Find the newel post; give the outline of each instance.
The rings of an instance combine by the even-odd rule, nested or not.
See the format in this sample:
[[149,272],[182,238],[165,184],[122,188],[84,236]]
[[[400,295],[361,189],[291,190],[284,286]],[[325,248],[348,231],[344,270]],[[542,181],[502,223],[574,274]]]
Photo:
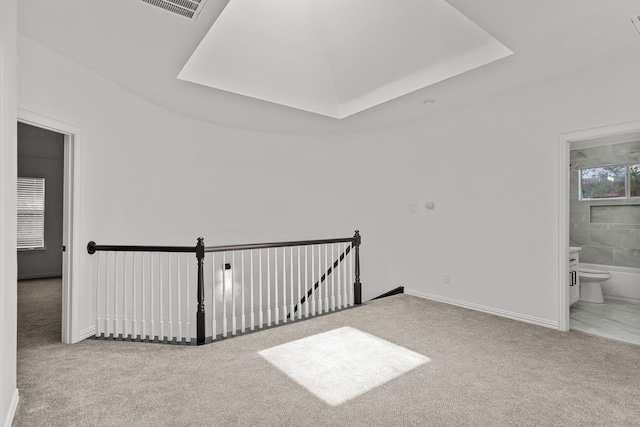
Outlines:
[[197,315],[196,319],[197,337],[196,345],[201,345],[205,343],[205,315],[204,292],[204,280],[203,263],[205,252],[204,239],[200,236],[197,240],[196,251],[196,255],[198,267],[197,282]]
[[359,249],[361,242],[361,238],[360,234],[358,230],[356,230],[353,239],[353,245],[355,249],[355,271],[354,294],[354,305],[360,305],[362,302],[362,288],[360,280],[360,262]]

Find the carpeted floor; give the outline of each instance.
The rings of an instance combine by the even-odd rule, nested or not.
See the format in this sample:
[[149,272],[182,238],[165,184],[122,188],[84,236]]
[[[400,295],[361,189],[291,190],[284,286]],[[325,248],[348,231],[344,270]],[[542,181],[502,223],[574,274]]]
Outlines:
[[[189,347],[89,340],[72,345],[60,345],[60,280],[19,282],[18,377],[20,401],[13,426],[411,426],[640,426],[640,347],[575,332],[560,332],[405,295],[376,300],[362,307],[200,347]],[[330,406],[308,392],[257,354],[260,350],[348,325],[428,357],[431,361],[338,406]]]
[[257,353],[294,381],[331,406],[336,406],[363,394],[400,376],[431,360],[425,356],[349,326],[345,326],[265,349]]

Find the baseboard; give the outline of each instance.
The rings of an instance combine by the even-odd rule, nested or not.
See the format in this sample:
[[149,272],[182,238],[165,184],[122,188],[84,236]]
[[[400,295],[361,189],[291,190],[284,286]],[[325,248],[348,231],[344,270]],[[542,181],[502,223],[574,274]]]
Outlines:
[[14,394],[5,419],[4,426],[7,427],[11,427],[12,425],[18,404],[19,398],[19,393],[18,389],[15,389]]
[[80,331],[79,341],[91,337],[95,335],[96,328],[95,325]]
[[410,295],[426,299],[453,305],[468,309],[503,317],[535,325],[558,330],[559,326],[558,322],[555,322],[535,317],[499,309],[444,297],[405,288],[404,293]]

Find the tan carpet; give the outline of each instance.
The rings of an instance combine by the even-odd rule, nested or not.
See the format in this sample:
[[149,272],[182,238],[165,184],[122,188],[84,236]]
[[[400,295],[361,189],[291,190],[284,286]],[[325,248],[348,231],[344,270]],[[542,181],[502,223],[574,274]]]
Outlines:
[[[564,333],[404,295],[374,301],[362,307],[201,347],[190,347],[88,340],[74,345],[60,345],[60,282],[25,281],[19,284],[19,320],[18,381],[20,400],[14,426],[445,426],[640,426],[640,347],[574,332]],[[343,326],[351,326],[429,357],[432,361],[334,408],[318,399],[258,355],[258,351]]]

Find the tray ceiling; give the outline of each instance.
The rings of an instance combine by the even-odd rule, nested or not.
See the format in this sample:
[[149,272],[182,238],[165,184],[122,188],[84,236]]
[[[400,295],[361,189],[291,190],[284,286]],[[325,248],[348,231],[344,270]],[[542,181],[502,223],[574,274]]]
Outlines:
[[177,77],[183,80],[340,119],[510,55],[511,51],[444,0],[406,0],[399,2],[384,0],[272,0],[268,1],[237,1],[229,2]]
[[[266,28],[268,15],[256,17],[257,11],[248,11],[247,19],[257,26],[226,21],[227,6],[242,8],[242,4],[252,4],[261,11],[284,0],[208,0],[195,21],[139,0],[19,0],[18,25],[21,46],[32,41],[76,63],[153,104],[192,119],[230,127],[267,132],[304,133],[345,132],[379,128],[413,120],[423,120],[489,96],[576,73],[614,61],[627,61],[640,55],[639,37],[628,17],[638,13],[638,0],[449,0],[438,5],[446,13],[460,12],[458,22],[473,21],[477,26],[465,35],[485,41],[489,34],[516,53],[478,67],[483,61],[466,65],[472,69],[432,84],[420,74],[452,60],[453,52],[464,52],[464,48],[449,40],[447,24],[431,18],[431,1],[399,0],[317,0],[293,1],[283,15],[300,13],[306,23],[302,29],[294,20],[290,27],[276,28],[272,38],[253,43]],[[217,31],[217,21],[224,25],[245,25],[233,35],[216,41],[221,52],[239,57],[220,71],[228,74],[233,70],[245,70],[251,79],[237,91],[244,94],[257,89],[276,93],[283,99],[267,101],[256,98],[257,92],[247,96],[231,92],[232,87],[218,89],[176,78],[209,31]],[[263,54],[269,61],[255,62],[260,56],[256,46],[268,46]],[[450,54],[438,61],[436,45]],[[290,17],[281,15],[276,22],[280,27]],[[300,63],[311,60],[311,53],[318,54],[314,63]],[[310,105],[287,107],[303,101]],[[307,83],[317,78],[318,88]],[[275,49],[280,43],[290,50]],[[311,70],[306,76],[297,71]]]

